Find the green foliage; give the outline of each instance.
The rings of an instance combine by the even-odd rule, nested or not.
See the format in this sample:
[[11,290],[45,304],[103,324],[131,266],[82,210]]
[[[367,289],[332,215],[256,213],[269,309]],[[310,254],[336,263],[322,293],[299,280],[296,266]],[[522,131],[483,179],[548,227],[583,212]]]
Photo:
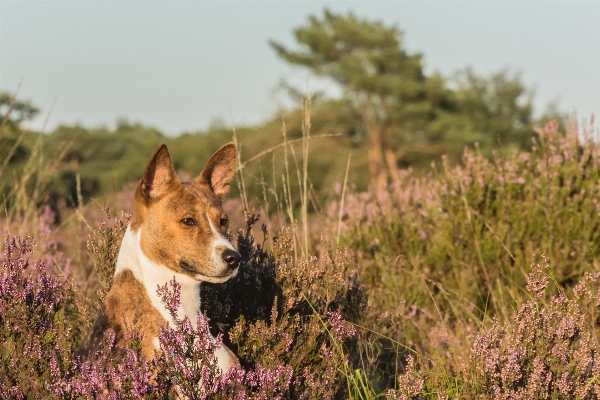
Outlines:
[[[489,354],[478,361],[465,359],[466,350],[475,338],[475,332],[492,322],[500,338],[524,318],[551,318],[543,324],[530,327],[531,331],[550,336],[544,339],[528,339],[527,354],[541,355],[549,351],[551,333],[548,327],[568,315],[577,315],[568,307],[549,305],[552,295],[565,296],[584,275],[597,269],[596,256],[600,247],[598,234],[600,223],[597,199],[600,193],[600,151],[589,130],[570,124],[566,134],[558,132],[558,124],[554,121],[538,131],[530,152],[496,153],[491,162],[478,151],[464,151],[463,166],[453,168],[444,163],[424,178],[414,177],[408,172],[386,192],[349,194],[345,201],[342,244],[355,249],[359,267],[359,276],[373,305],[372,314],[378,316],[378,333],[384,337],[372,341],[374,350],[380,345],[389,349],[374,351],[373,359],[389,371],[396,367],[390,354],[417,354],[416,368],[410,382],[418,378],[424,381],[424,393],[460,393],[465,387],[464,379],[473,379],[477,382],[497,382],[488,372],[469,370],[469,376],[462,375],[465,369],[490,361]],[[553,283],[537,306],[524,305],[530,298],[525,289],[530,261],[545,253],[547,274]],[[572,346],[570,337],[552,336],[556,344],[571,349],[585,345],[592,354],[595,345],[587,340]],[[472,383],[468,398],[490,386],[483,383],[479,387]],[[590,320],[597,319],[587,314],[595,301],[587,299],[587,310],[576,311]],[[548,365],[553,372],[547,377],[553,382],[564,369]],[[577,366],[579,372],[569,382],[586,379],[585,368]],[[331,225],[337,222],[338,208],[333,206],[329,211]],[[587,326],[580,332],[597,337],[596,326]],[[532,360],[523,354],[522,375],[527,376],[529,369],[525,365]],[[407,347],[407,352],[394,350],[391,339]],[[492,352],[500,342],[489,339],[487,351]],[[578,363],[584,363],[581,355],[566,356]],[[528,310],[514,316],[514,311],[522,306]],[[547,311],[529,315],[543,305]],[[505,340],[520,342],[517,336]],[[481,335],[493,334],[483,329]]]
[[[18,131],[8,132],[4,137],[0,137],[1,150],[0,161],[6,161],[5,169],[0,163],[0,188],[6,200],[11,201],[12,195],[20,191],[23,197],[31,197],[34,193],[35,188],[43,184],[44,199],[30,199],[38,205],[42,202],[48,202],[55,206],[61,201],[70,206],[78,206],[79,193],[84,200],[104,194],[115,194],[127,184],[140,178],[140,165],[145,165],[148,157],[162,142],[168,144],[177,161],[175,167],[180,171],[184,170],[199,174],[201,167],[198,160],[207,158],[224,142],[228,141],[230,135],[224,131],[219,135],[189,134],[174,138],[167,138],[155,129],[136,124],[134,125],[121,121],[113,132],[105,128],[87,129],[77,126],[67,127],[63,125],[48,135]],[[18,145],[14,152],[8,153],[14,143]],[[46,176],[45,171],[52,171],[52,177]]]
[[[2,198],[2,209],[8,226],[13,221],[21,221],[21,226],[25,226],[35,221],[44,205],[49,203],[55,206],[56,181],[60,163],[68,147],[63,142],[57,146],[56,152],[47,157],[43,150],[44,134],[28,134],[24,131],[16,131],[8,131],[4,137],[0,138],[0,143],[3,139],[9,142],[13,140],[12,146],[8,152],[1,155],[5,158],[0,159],[0,194]],[[20,228],[16,231],[25,234],[26,232]]]
[[[87,129],[79,126],[61,127],[46,135],[22,132],[7,133],[0,141],[6,140],[7,147],[0,146],[0,157],[23,134],[18,149],[7,161],[7,165],[0,174],[0,198],[8,204],[9,215],[13,204],[21,208],[49,203],[56,212],[65,204],[69,207],[78,206],[79,194],[85,204],[92,199],[102,204],[107,197],[113,197],[127,185],[138,180],[149,157],[160,143],[166,143],[173,157],[176,169],[183,180],[195,177],[202,170],[201,160],[205,160],[224,143],[232,140],[231,129],[220,129],[215,131],[188,133],[175,137],[166,137],[154,129],[138,124],[128,124],[121,121],[115,131],[103,128]],[[314,112],[309,169],[311,196],[316,202],[311,211],[318,209],[331,193],[330,188],[343,177],[348,152],[353,152],[352,174],[359,182],[358,188],[366,189],[368,185],[368,174],[365,169],[365,152],[355,147],[348,131],[355,125],[342,126],[350,120],[346,111],[334,102],[325,102]],[[280,115],[259,128],[237,128],[242,163],[265,151],[264,155],[246,163],[244,172],[248,185],[248,199],[256,203],[263,197],[262,181],[270,187],[281,187],[284,168]],[[298,110],[284,116],[290,141],[301,138],[301,116]],[[292,142],[296,157],[289,156],[291,169],[302,163],[302,153],[298,142]],[[297,200],[298,182],[294,173],[291,181],[292,197]],[[230,198],[238,196],[238,185],[233,181]],[[35,192],[41,195],[33,198]]]
[[400,32],[396,27],[386,28],[382,23],[360,20],[351,13],[344,17],[326,10],[321,20],[311,15],[308,25],[295,30],[296,39],[304,49],[296,53],[271,40],[271,44],[281,58],[291,63],[307,67],[318,75],[329,77],[343,88],[353,112],[359,115],[362,123],[369,136],[369,167],[372,178],[380,189],[389,176],[396,180],[396,158],[392,152],[390,137],[395,136],[404,146],[410,136],[417,136],[416,140],[423,140],[429,125],[435,119],[438,112],[452,109],[451,93],[439,76],[425,77],[420,54],[409,55],[402,47]]
[[493,148],[525,148],[532,131],[532,108],[531,97],[517,75],[512,76],[505,70],[486,78],[478,76],[468,69],[458,75],[454,83],[435,73],[428,76],[424,73],[421,54],[410,54],[403,48],[402,33],[396,26],[388,27],[380,22],[361,19],[352,14],[341,15],[325,10],[322,17],[310,16],[307,24],[296,29],[294,33],[300,49],[293,51],[274,41],[270,42],[277,54],[289,63],[306,67],[317,75],[329,78],[341,86],[346,102],[341,102],[358,121],[352,132],[364,131],[368,137],[370,176],[380,191],[388,173],[393,180],[398,180],[395,170],[400,166],[428,166],[431,160],[445,153],[454,162],[459,161],[464,146],[479,142],[482,150],[489,156]]
[[[526,265],[532,254],[546,254],[553,264],[560,265],[554,276],[560,285],[569,285],[582,275],[584,264],[593,262],[600,241],[595,233],[600,227],[596,198],[600,193],[599,178],[600,158],[596,144],[588,140],[580,145],[577,132],[570,131],[566,137],[557,133],[554,125],[549,125],[535,142],[531,153],[516,152],[506,155],[497,154],[491,162],[479,152],[466,151],[463,160],[464,167],[451,168],[447,164],[428,178],[415,178],[408,175],[385,193],[373,195],[361,203],[352,197],[346,201],[350,233],[345,243],[366,255],[371,254],[386,267],[372,267],[369,280],[376,281],[392,263],[401,268],[423,274],[434,283],[459,292],[476,306],[473,312],[483,314],[492,312],[501,294],[496,292],[500,287],[516,292],[524,283],[525,273],[515,274],[515,265]],[[447,294],[439,293],[438,306],[449,307]],[[429,296],[423,293],[421,301],[428,302]]]
[[16,96],[4,91],[0,91],[0,119],[4,125],[8,124],[9,125],[16,126],[23,121],[30,120],[36,116],[39,112],[38,108],[31,104],[31,102],[17,99]]
[[[238,276],[222,285],[202,284],[202,304],[214,334],[224,331],[226,344],[238,355],[247,374],[236,377],[245,388],[226,386],[223,393],[244,392],[248,398],[386,398],[394,399],[449,398],[596,398],[599,383],[598,336],[599,277],[594,255],[598,252],[600,147],[586,135],[592,130],[571,125],[564,134],[555,122],[538,131],[530,152],[497,153],[491,161],[478,151],[465,151],[462,166],[452,167],[444,163],[425,177],[415,177],[408,170],[384,192],[350,192],[345,199],[340,240],[351,249],[347,251],[332,247],[323,235],[337,230],[338,203],[328,206],[329,219],[321,218],[311,234],[318,250],[314,257],[295,257],[293,228],[280,230],[271,242],[263,226],[264,237],[256,240],[252,227],[259,219],[247,213],[247,227],[237,234],[237,246],[244,259]],[[115,383],[120,361],[100,353],[82,371],[75,370],[70,356],[94,318],[100,298],[86,295],[49,272],[50,263],[40,264],[19,250],[30,243],[10,242],[3,260],[4,273],[0,275],[0,336],[0,392],[6,397],[47,397],[60,392],[100,397],[103,388],[130,398],[136,386],[144,392],[136,397],[173,396],[174,388],[159,377],[154,388],[148,380],[151,365],[139,361],[139,345],[133,337],[133,350],[122,349],[136,375]],[[90,236],[90,250],[100,276],[88,278],[88,292],[109,283],[120,238],[126,224],[122,219],[109,220]],[[56,256],[55,245],[44,244],[43,257]],[[65,383],[57,386],[37,384],[45,381]],[[66,258],[56,261],[57,266],[69,264]],[[88,376],[103,382],[99,387]],[[83,205],[75,214],[86,212]]]
[[[455,93],[447,89],[445,80],[437,75],[420,78],[419,88],[410,97],[385,87],[387,80],[377,74],[380,81],[367,97],[355,93],[336,100],[322,99],[316,102],[312,112],[309,173],[312,199],[310,212],[320,210],[331,195],[331,186],[343,179],[348,154],[352,153],[349,177],[359,190],[364,190],[373,182],[370,171],[372,158],[362,143],[369,140],[375,126],[382,138],[389,137],[389,143],[383,140],[390,171],[397,175],[399,167],[413,166],[417,174],[429,167],[431,161],[443,153],[447,153],[450,164],[459,162],[464,145],[478,142],[484,155],[489,156],[499,142],[505,151],[524,146],[531,127],[530,102],[523,102],[524,88],[517,78],[502,72],[490,79],[484,79],[466,71]],[[208,157],[224,143],[231,140],[231,130],[217,126],[206,132],[186,133],[176,137],[167,137],[155,129],[121,120],[113,131],[103,127],[90,129],[79,126],[61,126],[49,134],[30,133],[8,126],[0,136],[0,191],[10,215],[29,211],[12,209],[51,203],[54,209],[63,202],[69,206],[77,206],[80,197],[85,201],[117,193],[127,184],[139,179],[140,167],[160,143],[166,143],[174,157],[177,169],[185,177],[196,176],[202,167],[198,161]],[[295,154],[289,162],[301,165],[303,156],[299,144],[293,141],[302,137],[302,110],[295,109],[267,121],[259,127],[237,127],[242,162],[253,160],[243,167],[248,183],[250,200],[263,199],[263,183],[272,188],[281,187],[284,168],[281,128],[283,120]],[[293,175],[291,189],[294,194],[300,191]],[[236,182],[232,186],[232,195],[236,197],[238,188]],[[402,74],[403,70],[387,72],[387,74]],[[371,104],[369,112],[363,104]],[[382,30],[389,29],[376,24]],[[53,171],[51,177],[45,171]]]
[[457,79],[458,87],[456,96],[461,114],[471,116],[465,122],[467,126],[462,127],[460,135],[475,138],[471,143],[477,140],[483,152],[487,155],[491,155],[491,150],[497,147],[507,150],[518,149],[527,149],[530,144],[529,139],[533,130],[532,123],[532,95],[525,87],[518,74],[511,75],[506,69],[492,75],[488,78],[477,76],[470,68],[458,74]]
[[[424,100],[427,95],[423,85],[426,80],[422,70],[421,55],[409,55],[401,48],[400,32],[396,27],[388,28],[379,23],[360,20],[350,13],[346,18],[326,10],[321,21],[314,16],[310,16],[308,26],[297,28],[295,34],[297,40],[306,50],[293,53],[274,41],[270,42],[280,57],[291,63],[305,66],[319,75],[326,76],[331,78],[357,97],[355,101],[360,101],[359,95],[378,96],[378,102],[395,101],[387,95],[398,97],[398,106],[410,105],[418,100]],[[380,107],[384,108],[386,104],[365,104],[365,106]],[[403,99],[405,104],[399,104]]]

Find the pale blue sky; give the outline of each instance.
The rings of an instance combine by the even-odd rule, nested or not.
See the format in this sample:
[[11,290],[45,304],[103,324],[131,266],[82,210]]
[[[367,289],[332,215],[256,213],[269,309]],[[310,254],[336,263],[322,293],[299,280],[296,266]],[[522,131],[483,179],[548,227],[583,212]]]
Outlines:
[[[469,65],[479,74],[488,74],[506,67],[520,72],[527,85],[535,89],[536,111],[542,112],[550,102],[557,101],[561,110],[587,117],[593,112],[600,114],[600,1],[217,1],[0,1],[0,89],[13,91],[23,78],[21,96],[34,102],[44,111],[30,126],[39,129],[55,97],[56,103],[50,117],[49,128],[78,122],[86,126],[113,125],[119,116],[154,126],[169,134],[205,129],[215,117],[229,122],[229,108],[238,124],[258,123],[273,113],[286,97],[275,89],[281,77],[302,87],[308,75],[306,70],[290,66],[278,59],[267,43],[270,38],[293,46],[292,29],[305,23],[309,14],[321,14],[325,6],[336,12],[352,11],[358,16],[398,25],[404,32],[405,47],[411,52],[423,52],[427,71],[437,70],[446,76]],[[311,85],[316,88],[320,84],[311,78]]]

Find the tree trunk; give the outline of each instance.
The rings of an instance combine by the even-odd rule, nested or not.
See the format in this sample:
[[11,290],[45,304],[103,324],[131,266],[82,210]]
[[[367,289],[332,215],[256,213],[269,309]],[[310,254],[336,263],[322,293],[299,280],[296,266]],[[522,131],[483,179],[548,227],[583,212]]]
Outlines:
[[397,166],[397,160],[395,155],[392,149],[389,130],[385,125],[381,131],[381,142],[382,148],[387,166],[388,171],[391,178],[393,182],[398,181],[400,177]]
[[368,157],[369,169],[372,181],[375,185],[376,190],[379,191],[384,190],[387,184],[388,176],[384,167],[382,152],[381,133],[381,128],[375,124],[369,124],[370,142],[370,146],[368,152]]

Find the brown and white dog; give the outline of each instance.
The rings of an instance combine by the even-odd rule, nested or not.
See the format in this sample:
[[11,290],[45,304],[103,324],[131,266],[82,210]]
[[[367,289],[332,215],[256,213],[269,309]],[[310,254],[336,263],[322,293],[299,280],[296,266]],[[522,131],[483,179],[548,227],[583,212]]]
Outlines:
[[[157,288],[174,279],[181,285],[181,302],[178,312],[178,318],[188,317],[193,323],[200,309],[200,282],[222,283],[236,275],[241,257],[226,237],[228,218],[222,208],[222,200],[229,190],[230,182],[235,172],[236,150],[233,143],[229,143],[213,154],[201,173],[193,182],[178,182],[166,145],[162,145],[157,149],[145,170],[135,193],[136,214],[125,233],[118,257],[112,286],[105,299],[103,311],[76,354],[84,357],[99,347],[106,329],[113,328],[118,344],[123,342],[127,330],[136,330],[143,334],[142,355],[149,360],[159,348],[158,337],[160,328],[171,322],[171,318],[157,294]],[[223,345],[215,352],[220,369],[225,373],[238,360],[229,349]]]

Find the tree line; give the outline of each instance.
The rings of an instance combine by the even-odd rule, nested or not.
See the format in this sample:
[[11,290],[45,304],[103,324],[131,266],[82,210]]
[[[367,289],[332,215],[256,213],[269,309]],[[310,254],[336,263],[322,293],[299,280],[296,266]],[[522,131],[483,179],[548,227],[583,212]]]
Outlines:
[[365,133],[370,175],[377,188],[382,189],[390,179],[398,179],[398,160],[408,153],[414,151],[425,153],[461,153],[464,146],[478,142],[483,151],[488,152],[495,146],[521,148],[527,145],[532,133],[532,94],[521,81],[519,75],[503,70],[487,78],[479,76],[469,68],[456,74],[453,80],[446,79],[436,72],[428,75],[424,72],[423,55],[419,53],[409,54],[404,47],[402,30],[395,26],[386,26],[380,22],[361,19],[350,13],[343,15],[326,10],[321,17],[311,16],[306,24],[293,30],[299,48],[290,49],[275,41],[269,42],[280,57],[290,63],[308,68],[315,75],[328,78],[342,88],[344,103],[350,113],[358,117],[360,123],[353,134]]
[[[527,148],[534,133],[532,94],[517,74],[505,69],[484,78],[467,67],[448,79],[437,72],[426,74],[421,53],[408,53],[405,48],[402,31],[398,27],[359,18],[352,13],[339,14],[326,10],[320,15],[310,16],[307,23],[293,30],[297,44],[289,48],[272,39],[269,44],[285,62],[306,68],[314,75],[327,78],[343,90],[340,98],[317,97],[313,103],[312,133],[339,133],[342,137],[311,141],[312,152],[311,168],[320,174],[313,174],[313,188],[318,191],[342,180],[348,152],[353,152],[352,180],[360,190],[373,184],[378,190],[399,177],[400,168],[428,169],[431,162],[444,153],[451,162],[459,162],[463,149],[476,143],[484,154],[491,155],[492,151]],[[224,125],[170,139],[151,127],[121,121],[114,130],[76,126],[62,126],[45,136],[44,150],[50,154],[58,148],[58,142],[70,141],[71,147],[56,185],[57,197],[73,197],[76,174],[80,174],[85,195],[93,196],[109,188],[114,191],[127,182],[137,180],[136,152],[166,141],[181,158],[181,168],[193,170],[197,155],[217,149],[219,142],[231,140],[231,131]],[[0,177],[0,188],[6,188],[30,150],[36,140],[19,135],[21,123],[34,117],[40,111],[32,104],[2,92],[0,96],[0,116],[3,120],[0,132],[0,162],[13,172]],[[281,142],[281,112],[259,126],[238,128],[245,159]],[[246,171],[257,180],[277,175],[279,166],[265,167],[269,163],[282,163],[273,158],[268,161],[257,161]],[[284,117],[290,140],[301,136],[301,109],[286,110]]]

